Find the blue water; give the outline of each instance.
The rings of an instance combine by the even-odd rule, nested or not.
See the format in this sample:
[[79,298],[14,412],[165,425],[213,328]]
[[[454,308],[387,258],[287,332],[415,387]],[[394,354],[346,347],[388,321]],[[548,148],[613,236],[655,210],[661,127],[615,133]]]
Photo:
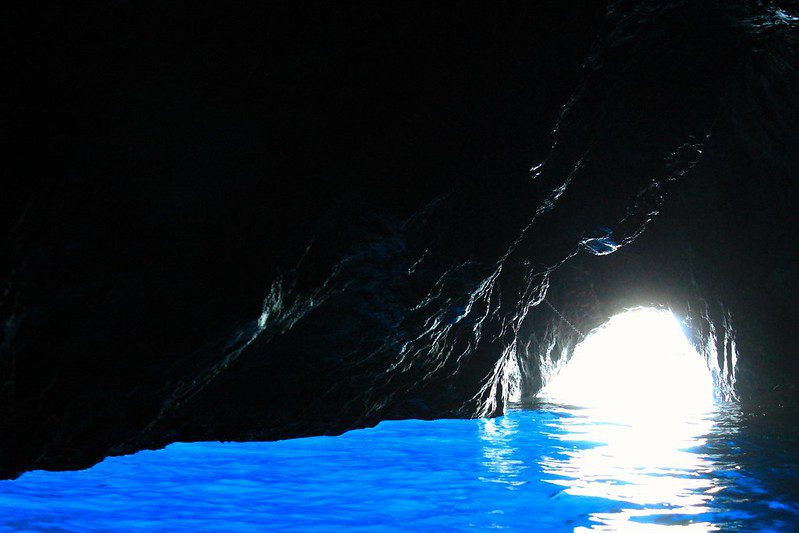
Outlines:
[[88,470],[73,472],[30,472],[13,481],[0,481],[0,526],[6,529],[43,531],[130,530],[400,530],[431,531],[499,528],[530,531],[615,530],[654,531],[676,527],[690,531],[799,531],[799,463],[796,425],[754,415],[744,415],[732,406],[695,419],[637,428],[595,419],[589,412],[553,407],[531,411],[515,411],[494,420],[390,421],[335,437],[318,437],[266,443],[177,443],[159,451],[144,451],[130,456],[110,458]]

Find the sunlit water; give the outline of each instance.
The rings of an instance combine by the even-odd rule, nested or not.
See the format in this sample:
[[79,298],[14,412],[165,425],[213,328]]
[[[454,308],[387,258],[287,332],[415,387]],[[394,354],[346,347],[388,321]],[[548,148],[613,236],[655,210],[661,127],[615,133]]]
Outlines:
[[132,530],[150,528],[165,530],[446,530],[500,528],[531,531],[614,530],[651,531],[674,528],[690,531],[745,530],[799,531],[799,470],[796,425],[781,418],[741,414],[736,407],[721,408],[666,432],[603,422],[587,411],[545,405],[537,410],[513,411],[501,418],[488,420],[390,421],[335,437],[318,437],[267,443],[212,443],[174,444],[163,450],[107,459],[89,470],[74,472],[30,472],[16,480],[0,482],[0,525],[11,530]]

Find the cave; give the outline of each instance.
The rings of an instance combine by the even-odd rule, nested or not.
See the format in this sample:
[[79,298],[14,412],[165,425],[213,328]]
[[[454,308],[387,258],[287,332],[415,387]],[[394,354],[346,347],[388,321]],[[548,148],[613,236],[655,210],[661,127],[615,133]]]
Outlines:
[[85,469],[107,459],[189,442],[262,442],[330,436],[400,420],[493,419],[513,409],[536,409],[545,384],[574,357],[576,347],[619,313],[642,307],[677,317],[686,341],[712,372],[716,395],[756,413],[797,412],[797,300],[799,128],[797,49],[799,15],[793,2],[635,0],[503,6],[317,3],[168,4],[108,3],[102,7],[20,8],[13,53],[23,59],[10,91],[10,152],[23,156],[1,200],[4,235],[0,263],[0,479],[12,480],[30,471]]

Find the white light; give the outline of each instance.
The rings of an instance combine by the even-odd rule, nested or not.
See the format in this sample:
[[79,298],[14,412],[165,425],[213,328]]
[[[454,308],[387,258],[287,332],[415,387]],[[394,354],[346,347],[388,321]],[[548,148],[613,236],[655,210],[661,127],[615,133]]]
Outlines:
[[[714,494],[724,488],[716,479],[700,474],[711,470],[713,464],[706,454],[697,452],[715,425],[714,385],[711,373],[704,359],[690,344],[677,320],[670,312],[651,309],[637,309],[616,316],[591,334],[575,348],[573,356],[550,381],[539,396],[553,403],[571,407],[555,408],[565,415],[555,420],[553,436],[564,443],[563,453],[541,459],[542,470],[551,477],[543,481],[564,487],[565,493],[621,502],[617,513],[592,513],[593,529],[604,531],[653,531],[662,528],[653,519],[672,513],[680,527],[690,531],[716,531],[717,527],[698,518],[710,511]],[[678,517],[696,517],[696,520],[682,520]]]
[[571,359],[546,386],[540,396],[556,403],[593,409],[607,418],[638,422],[648,420],[663,423],[662,417],[680,417],[713,409],[714,401],[713,379],[706,363],[689,342],[672,312],[643,308],[616,315],[578,344]]

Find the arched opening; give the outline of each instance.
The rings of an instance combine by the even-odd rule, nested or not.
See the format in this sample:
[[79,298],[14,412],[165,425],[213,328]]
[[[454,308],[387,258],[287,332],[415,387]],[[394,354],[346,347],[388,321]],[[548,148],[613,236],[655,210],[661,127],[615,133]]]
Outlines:
[[626,420],[688,414],[706,411],[714,406],[714,382],[712,373],[703,356],[698,353],[686,336],[680,323],[670,311],[651,308],[637,308],[617,315],[595,330],[576,346],[573,355],[546,384],[539,397],[554,403],[593,409],[605,415]]
[[[616,315],[588,335],[575,349],[572,356],[546,384],[538,397],[551,403],[557,415],[551,425],[553,437],[564,451],[560,456],[545,456],[540,462],[547,482],[560,486],[570,495],[585,496],[623,504],[619,512],[594,515],[594,519],[613,530],[628,529],[639,523],[642,530],[651,530],[652,521],[671,514],[677,519],[710,508],[715,494],[723,488],[716,476],[699,474],[713,471],[714,465],[707,455],[698,451],[715,429],[723,406],[717,405],[713,373],[705,357],[698,352],[687,337],[679,320],[668,309],[638,308]],[[714,528],[711,523],[698,519],[689,526],[703,532]]]

